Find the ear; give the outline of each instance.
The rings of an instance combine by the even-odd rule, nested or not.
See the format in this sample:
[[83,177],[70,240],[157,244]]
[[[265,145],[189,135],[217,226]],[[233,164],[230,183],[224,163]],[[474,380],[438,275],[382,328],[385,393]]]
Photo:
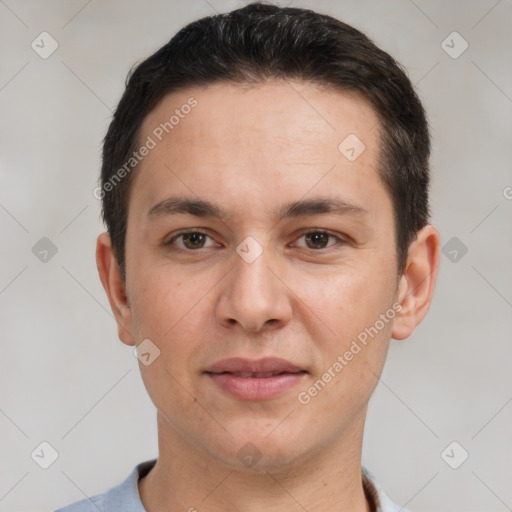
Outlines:
[[425,316],[430,306],[432,300],[437,277],[440,257],[440,234],[432,225],[428,225],[418,231],[416,240],[412,242],[409,248],[406,269],[400,278],[397,301],[402,305],[402,309],[396,314],[391,335],[394,339],[401,340],[409,337]]
[[96,250],[96,259],[99,275],[107,296],[118,326],[118,335],[121,341],[128,345],[135,345],[135,340],[132,328],[132,311],[126,295],[125,285],[123,281],[112,249],[110,237],[106,231],[98,236]]

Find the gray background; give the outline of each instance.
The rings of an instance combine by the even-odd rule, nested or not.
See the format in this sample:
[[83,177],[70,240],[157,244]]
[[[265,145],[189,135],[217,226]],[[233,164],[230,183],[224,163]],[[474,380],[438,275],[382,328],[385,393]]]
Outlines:
[[[0,206],[1,237],[0,293],[2,346],[0,362],[0,511],[46,511],[103,491],[124,479],[136,463],[157,456],[156,412],[144,389],[131,348],[122,344],[97,274],[94,257],[95,237],[103,228],[99,218],[99,201],[93,197],[99,167],[101,142],[130,67],[165,43],[180,27],[196,18],[241,6],[241,2],[219,0],[161,1],[26,1],[0,0],[0,125],[1,171]],[[363,464],[371,470],[395,503],[415,511],[512,511],[512,379],[510,370],[512,313],[512,187],[512,66],[512,4],[510,0],[444,1],[293,1],[292,6],[309,7],[334,15],[362,30],[406,67],[429,113],[433,138],[432,223],[440,229],[444,248],[435,298],[428,316],[408,340],[392,342],[384,373],[370,404],[365,434]],[[60,456],[47,470],[41,468],[30,456],[43,440],[51,444]],[[45,60],[30,47],[45,30],[58,42],[58,49]],[[455,470],[440,455],[453,440],[459,443],[448,459],[454,466],[465,449],[470,457]],[[41,253],[45,236],[57,247],[56,255]],[[470,46],[456,58],[464,43],[453,32],[458,32]]]

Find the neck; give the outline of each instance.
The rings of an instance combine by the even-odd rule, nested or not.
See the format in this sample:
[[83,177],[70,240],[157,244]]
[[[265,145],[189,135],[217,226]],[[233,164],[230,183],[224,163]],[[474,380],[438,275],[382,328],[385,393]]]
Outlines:
[[187,444],[158,413],[159,457],[153,469],[138,484],[142,502],[147,512],[203,511],[214,512],[270,512],[288,510],[319,512],[349,510],[353,512],[371,512],[371,508],[365,497],[361,476],[361,451],[366,409],[336,442],[285,465],[267,466],[256,471],[257,466],[249,470],[241,471],[230,467]]

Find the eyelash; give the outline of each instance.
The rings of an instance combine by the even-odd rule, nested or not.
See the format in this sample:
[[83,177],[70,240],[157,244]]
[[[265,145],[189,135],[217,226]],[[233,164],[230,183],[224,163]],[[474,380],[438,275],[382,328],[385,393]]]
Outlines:
[[[328,246],[324,248],[316,249],[311,249],[306,247],[302,247],[304,250],[316,253],[330,249],[340,243],[344,244],[349,243],[344,239],[327,231],[320,229],[308,229],[300,232],[297,240],[308,234],[324,234],[337,240],[337,243]],[[167,241],[163,245],[167,247],[172,246],[174,241],[181,236],[188,234],[200,234],[212,239],[212,237],[207,233],[198,229],[190,229],[181,231],[174,235]],[[198,252],[202,249],[208,249],[208,247],[204,248],[192,249],[177,247],[175,249],[179,251],[190,252]]]

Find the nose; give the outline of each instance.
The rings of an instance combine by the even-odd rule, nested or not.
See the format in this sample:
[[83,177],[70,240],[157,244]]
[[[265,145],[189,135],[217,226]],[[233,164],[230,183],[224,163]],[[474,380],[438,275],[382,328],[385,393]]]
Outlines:
[[218,321],[224,326],[232,329],[237,326],[244,331],[257,332],[281,328],[289,322],[292,312],[290,297],[291,292],[285,282],[285,277],[277,259],[270,248],[264,248],[262,253],[253,261],[244,258],[237,253],[233,255],[234,262],[231,270],[222,282],[223,288],[217,306],[217,313]]

